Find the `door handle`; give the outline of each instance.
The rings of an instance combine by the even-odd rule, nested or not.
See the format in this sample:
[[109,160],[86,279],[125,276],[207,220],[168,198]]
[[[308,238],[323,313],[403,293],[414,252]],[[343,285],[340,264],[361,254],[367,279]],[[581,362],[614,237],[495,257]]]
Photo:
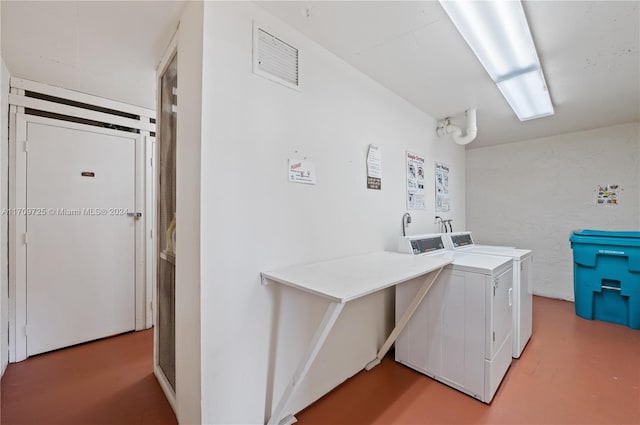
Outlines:
[[142,217],[142,213],[140,212],[129,212],[131,213],[127,213],[128,218],[129,217],[138,218]]
[[509,306],[512,306],[513,302],[513,288],[509,288],[508,294],[509,302]]

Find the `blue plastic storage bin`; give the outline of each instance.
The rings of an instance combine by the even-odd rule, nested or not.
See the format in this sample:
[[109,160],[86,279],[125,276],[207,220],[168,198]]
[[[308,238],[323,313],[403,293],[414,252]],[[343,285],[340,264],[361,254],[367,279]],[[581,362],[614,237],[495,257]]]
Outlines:
[[634,329],[640,329],[640,232],[621,232],[590,230],[573,231],[570,238],[574,259],[574,286],[576,315],[588,319],[593,319],[622,324]]

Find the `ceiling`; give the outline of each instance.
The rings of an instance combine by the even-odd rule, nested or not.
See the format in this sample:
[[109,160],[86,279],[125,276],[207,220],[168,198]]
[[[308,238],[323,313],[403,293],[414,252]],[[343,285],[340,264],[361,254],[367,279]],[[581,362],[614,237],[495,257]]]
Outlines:
[[[521,123],[436,1],[311,2],[280,2],[257,2],[263,7],[436,119],[457,115],[472,107],[478,108],[478,137],[467,148],[484,146],[640,120],[640,14],[638,1],[525,1],[524,5],[556,111],[554,116]],[[178,23],[184,1],[89,1],[67,2],[55,1],[33,2],[2,0],[2,55],[12,75],[89,93],[149,108],[155,107],[155,68]]]
[[172,1],[15,1],[2,0],[2,56],[12,75],[149,108],[155,109],[155,92],[156,88],[155,71],[162,54],[176,29],[184,2]]
[[459,114],[472,106],[478,109],[478,137],[467,148],[473,148],[635,121],[640,120],[640,61],[639,57],[640,23],[639,1],[525,1],[524,6],[555,109],[555,116],[524,122],[519,121],[470,49],[459,34],[438,2],[398,2],[394,1],[346,2],[259,2],[261,6],[436,119]]

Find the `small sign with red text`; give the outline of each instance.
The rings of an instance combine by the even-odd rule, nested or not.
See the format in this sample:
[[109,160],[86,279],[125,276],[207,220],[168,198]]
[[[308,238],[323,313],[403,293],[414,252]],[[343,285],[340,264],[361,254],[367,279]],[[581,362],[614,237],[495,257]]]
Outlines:
[[302,160],[291,158],[289,158],[288,162],[288,166],[289,170],[288,173],[290,182],[308,184],[312,184],[312,185],[316,183],[316,178],[315,165],[311,162],[306,160]]

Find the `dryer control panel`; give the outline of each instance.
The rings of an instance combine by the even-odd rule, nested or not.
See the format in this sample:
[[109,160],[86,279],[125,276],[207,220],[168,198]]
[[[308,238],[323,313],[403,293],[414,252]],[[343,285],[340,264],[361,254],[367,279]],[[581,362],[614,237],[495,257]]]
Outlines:
[[469,233],[464,233],[452,235],[450,236],[453,247],[456,248],[464,246],[473,245],[474,243],[471,236],[471,235],[470,231]]
[[399,244],[399,251],[416,255],[427,253],[445,249],[444,242],[441,235],[420,235],[418,236],[409,236],[401,238]]

